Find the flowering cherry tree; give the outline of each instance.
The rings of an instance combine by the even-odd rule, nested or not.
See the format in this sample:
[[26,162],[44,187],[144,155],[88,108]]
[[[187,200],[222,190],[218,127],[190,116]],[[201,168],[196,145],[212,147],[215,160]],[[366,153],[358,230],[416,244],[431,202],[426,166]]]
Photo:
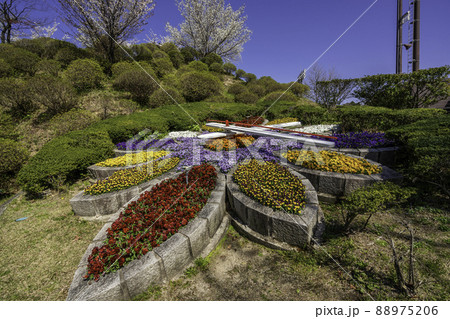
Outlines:
[[138,33],[142,32],[142,27],[147,24],[148,18],[152,15],[155,4],[155,0],[58,0],[62,10],[66,22],[74,27],[77,31],[76,38],[81,40],[84,45],[91,46],[99,46],[104,52],[110,63],[115,63],[115,52],[117,44],[121,44],[128,40]]
[[244,6],[234,11],[230,5],[225,5],[224,0],[177,0],[178,8],[185,20],[178,28],[172,26],[168,23],[165,28],[169,33],[174,43],[179,46],[187,47],[191,47],[197,50],[203,58],[209,53],[215,53],[227,60],[235,60],[239,59],[245,43],[250,39],[251,31],[244,25],[247,17],[243,15],[244,11]]

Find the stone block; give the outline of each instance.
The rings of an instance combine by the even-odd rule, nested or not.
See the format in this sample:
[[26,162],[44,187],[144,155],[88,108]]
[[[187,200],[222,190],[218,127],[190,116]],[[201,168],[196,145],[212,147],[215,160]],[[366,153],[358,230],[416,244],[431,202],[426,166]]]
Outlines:
[[108,193],[104,194],[95,196],[97,197],[94,203],[95,203],[96,209],[100,216],[101,215],[109,215],[117,211],[123,204],[118,202],[117,198],[114,193]]
[[91,196],[86,196],[85,197],[84,192],[80,192],[74,197],[70,200],[70,202],[72,209],[76,215],[86,217],[92,217],[98,215],[99,213],[94,203],[95,202],[95,198]]
[[209,237],[208,223],[207,219],[200,218],[196,218],[190,221],[186,226],[182,228],[179,232],[189,238],[191,253],[194,259],[198,257],[209,242]]
[[102,242],[106,240],[107,236],[107,229],[111,227],[112,223],[113,222],[107,222],[97,234],[93,241],[96,242]]
[[179,233],[177,233],[171,237],[163,243],[158,247],[154,248],[154,253],[158,255],[162,260],[167,278],[170,280],[185,269],[193,259],[190,253],[190,247],[188,237],[185,236]]
[[308,228],[299,217],[291,214],[281,213],[276,211],[276,216],[273,217],[272,236],[275,239],[295,246],[299,246],[309,241],[309,233]]
[[225,210],[225,195],[224,191],[219,191],[215,190],[213,191],[212,191],[210,196],[208,200],[208,203],[218,203],[221,210]]
[[198,217],[206,219],[208,223],[208,229],[209,237],[213,237],[215,233],[221,222],[221,216],[223,216],[220,211],[219,206],[220,205],[216,204],[211,203],[211,204],[204,206],[202,210],[197,214]]
[[369,149],[369,153],[365,156],[366,159],[371,160],[375,162],[378,162],[379,158],[379,153],[378,149]]
[[379,150],[380,152],[378,162],[385,166],[392,167],[395,165],[395,161],[396,149],[391,147],[392,148],[380,148]]
[[368,175],[358,174],[347,174],[345,175],[346,181],[343,195],[347,195],[351,193],[357,189],[368,186],[372,183],[371,179]]
[[234,211],[238,217],[242,222],[246,223],[247,219],[247,212],[245,204],[243,203],[245,194],[244,196],[242,193],[234,192],[233,194],[232,192],[233,200]]
[[340,196],[344,193],[345,183],[345,175],[341,173],[327,172],[321,172],[320,175],[319,185],[318,192],[332,195],[336,196]]
[[272,215],[274,211],[270,208],[260,204],[253,201],[252,204],[247,206],[247,223],[250,228],[258,233],[262,235],[267,236],[271,234],[272,222],[271,214]]
[[152,251],[138,259],[130,263],[123,269],[124,279],[131,297],[132,298],[146,291],[149,286],[160,284],[167,280],[164,270],[161,258]]
[[358,149],[346,148],[340,148],[336,150],[341,153],[354,155],[357,156],[359,155],[359,151]]
[[319,204],[317,193],[316,191],[306,191],[305,194],[306,199],[306,203],[311,204]]
[[366,157],[370,151],[369,150],[368,148],[359,148],[357,149],[358,151],[358,156],[365,158],[366,158]]
[[308,179],[316,191],[319,189],[320,177],[320,171],[302,168],[297,170],[297,171],[307,179]]

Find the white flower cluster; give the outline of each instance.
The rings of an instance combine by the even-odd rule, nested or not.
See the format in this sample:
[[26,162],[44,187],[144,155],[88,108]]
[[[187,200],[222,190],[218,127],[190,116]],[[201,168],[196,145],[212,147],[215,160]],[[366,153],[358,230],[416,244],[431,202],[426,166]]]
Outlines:
[[308,133],[316,133],[318,134],[328,132],[334,132],[339,131],[340,128],[338,124],[335,124],[331,125],[313,125],[307,126],[297,129],[294,130],[297,131]]
[[171,132],[165,137],[170,138],[188,137],[195,137],[199,134],[197,132],[187,131],[174,131],[176,132]]

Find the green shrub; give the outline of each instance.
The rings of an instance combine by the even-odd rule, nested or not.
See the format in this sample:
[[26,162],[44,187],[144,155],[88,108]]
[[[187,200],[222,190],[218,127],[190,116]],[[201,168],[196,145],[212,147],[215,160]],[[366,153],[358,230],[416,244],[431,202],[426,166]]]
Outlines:
[[265,94],[265,88],[261,85],[258,84],[254,82],[246,84],[246,88],[247,88],[249,92],[256,94],[259,98],[263,97]]
[[239,69],[235,71],[235,75],[236,79],[240,79],[247,73],[244,70],[240,69]]
[[166,75],[161,81],[162,86],[165,87],[167,86],[179,89],[179,79],[177,75],[172,73],[173,74]]
[[177,70],[179,68],[185,63],[183,55],[177,50],[172,50],[168,52],[168,54],[173,65]]
[[191,102],[200,101],[217,94],[220,93],[222,83],[214,76],[208,73],[195,72],[191,72],[182,75],[180,81],[181,90],[183,95],[187,101]]
[[370,186],[358,189],[348,196],[346,198],[342,203],[340,209],[343,219],[344,230],[348,230],[352,222],[359,216],[364,215],[368,216],[362,228],[363,229],[366,227],[372,215],[378,212],[386,210],[388,207],[405,203],[414,192],[412,188],[403,188],[390,182],[381,182]]
[[208,65],[200,61],[191,61],[187,66],[190,70],[195,71],[201,72],[206,71],[204,72],[208,71]]
[[18,182],[26,192],[36,195],[49,187],[57,187],[63,182],[71,182],[77,179],[81,173],[85,172],[88,166],[101,161],[112,156],[114,146],[106,132],[91,130],[82,130],[68,133],[60,137],[55,138],[45,145],[20,171],[18,175]]
[[272,103],[276,101],[294,102],[298,100],[298,99],[292,92],[288,91],[277,91],[270,93],[264,97],[264,101],[267,103]]
[[12,78],[0,78],[0,107],[3,108],[16,119],[21,119],[37,110],[38,106],[34,98],[34,94],[28,85],[26,81],[20,79]]
[[112,65],[111,70],[112,77],[115,79],[116,78],[123,73],[127,72],[128,71],[138,70],[139,68],[139,66],[135,64],[137,63],[125,61],[120,61],[122,62],[118,62]]
[[233,64],[228,62],[223,65],[223,68],[226,73],[231,75],[232,74],[237,70],[236,66]]
[[[117,90],[129,92],[131,95],[132,100],[142,105],[147,105],[149,96],[158,88],[158,84],[155,81],[156,75],[147,69],[146,72],[142,70],[130,71],[120,74],[117,78],[113,83],[113,87]],[[150,78],[149,73],[151,76]]]
[[34,67],[34,73],[37,74],[46,74],[54,76],[58,76],[59,72],[61,71],[61,67],[62,67],[61,63],[55,60],[50,60],[44,59],[37,63]]
[[298,106],[293,102],[277,102],[267,111],[266,116],[270,120],[288,117],[297,117],[302,124],[309,125],[322,124],[328,122],[335,122],[334,114],[327,111],[326,109],[319,106],[309,105],[302,105]]
[[169,55],[165,52],[159,49],[157,49],[153,51],[152,56],[152,60],[159,59],[169,59]]
[[0,59],[2,59],[10,65],[17,73],[22,74],[33,75],[34,70],[34,66],[38,63],[40,59],[38,55],[23,49],[7,44],[0,44]]
[[450,116],[446,114],[441,116],[415,122],[411,124],[393,128],[387,132],[387,137],[398,141],[402,147],[402,152],[399,153],[397,161],[404,165],[410,178],[418,181],[420,186],[425,189],[430,186],[437,186],[448,196],[450,196]]
[[169,87],[164,87],[164,91],[162,88],[159,88],[150,96],[148,105],[153,108],[165,105],[178,104],[184,103],[184,99],[177,89]]
[[159,78],[161,78],[173,72],[174,70],[173,64],[169,58],[154,58],[152,61],[153,66],[156,73]]
[[197,52],[194,48],[188,47],[184,47],[180,49],[180,53],[182,54],[184,58],[184,62],[187,64],[195,60],[199,55],[198,50]]
[[41,74],[35,76],[28,81],[28,85],[30,89],[34,93],[35,101],[41,104],[46,109],[45,113],[50,116],[53,116],[59,113],[63,113],[71,109],[76,106],[78,99],[74,88],[66,81],[56,77],[46,74]]
[[0,138],[0,194],[8,193],[10,187],[15,176],[22,166],[27,160],[29,155],[26,149],[22,147],[19,143],[9,139]]
[[48,126],[53,133],[55,137],[63,135],[72,131],[84,129],[88,127],[97,121],[96,117],[90,111],[79,109],[71,109],[71,110],[62,114],[56,116],[51,119]]
[[164,42],[160,47],[161,50],[167,53],[171,52],[169,51],[174,51],[174,50],[178,51],[178,48],[174,43],[170,42]]
[[72,85],[77,91],[82,92],[101,87],[101,83],[104,78],[104,75],[101,67],[96,61],[88,59],[80,59],[72,62],[64,72],[64,76]]
[[247,92],[247,88],[244,84],[240,83],[235,83],[228,87],[228,93],[230,93],[236,95],[246,92]]
[[269,76],[264,76],[259,79],[255,82],[265,88],[265,94],[266,95],[272,92],[283,90],[283,89],[282,85]]
[[209,67],[209,70],[213,72],[219,73],[219,74],[224,72],[224,70],[222,65],[216,62],[212,63]]
[[131,54],[134,58],[135,60],[140,61],[151,61],[152,59],[152,54],[154,49],[152,45],[145,43],[146,44],[141,44],[133,45],[131,48]]
[[220,94],[218,95],[214,95],[209,97],[204,100],[205,102],[220,103],[232,103],[234,102],[234,98],[229,95],[224,94]]
[[64,66],[62,67],[67,67],[70,63],[76,60],[81,59],[86,57],[86,53],[84,52],[80,49],[76,47],[65,47],[60,49],[59,49],[56,53],[53,58],[54,59],[59,62]]
[[259,99],[257,95],[253,93],[247,91],[236,95],[235,97],[235,101],[239,103],[251,104],[255,104],[258,100]]
[[0,135],[0,139],[12,139],[14,140],[18,138],[17,134],[15,131],[15,127],[17,123],[10,115],[4,112],[0,112],[0,128],[1,126]]
[[341,128],[344,132],[369,130],[370,131],[386,131],[392,128],[416,122],[417,121],[437,117],[445,113],[445,111],[437,109],[415,109],[393,110],[381,107],[359,106],[354,106],[348,105],[339,108],[338,113],[338,119],[341,123]]
[[0,77],[7,77],[12,75],[13,74],[13,70],[12,68],[5,60],[1,59],[0,60]]
[[249,73],[245,73],[243,77],[241,78],[243,78],[245,82],[250,83],[248,82],[256,81],[257,78],[255,74]]
[[214,53],[210,53],[201,59],[201,61],[209,66],[210,66],[214,63],[219,63],[217,64],[223,65],[223,61],[221,57],[218,54]]
[[381,106],[396,109],[426,107],[448,97],[447,79],[450,72],[450,66],[444,66],[442,67],[425,69],[413,72],[409,74],[381,74],[365,77],[358,80],[358,86],[354,92],[354,96],[366,105]]
[[[309,87],[306,85],[296,82],[290,87],[290,91],[296,96],[300,98],[305,97],[306,95],[309,91]],[[289,83],[290,86],[293,83]]]

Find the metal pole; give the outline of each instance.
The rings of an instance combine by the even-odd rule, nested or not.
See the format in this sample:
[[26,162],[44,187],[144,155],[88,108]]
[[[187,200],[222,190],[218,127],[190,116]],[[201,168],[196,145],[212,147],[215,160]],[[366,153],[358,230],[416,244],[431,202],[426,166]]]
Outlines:
[[404,0],[397,0],[397,24],[396,45],[396,74],[401,74],[402,72],[402,20],[403,11],[402,6],[402,1]]
[[420,0],[415,0],[414,3],[414,11],[413,32],[413,52],[412,71],[418,71],[419,69],[420,57]]

